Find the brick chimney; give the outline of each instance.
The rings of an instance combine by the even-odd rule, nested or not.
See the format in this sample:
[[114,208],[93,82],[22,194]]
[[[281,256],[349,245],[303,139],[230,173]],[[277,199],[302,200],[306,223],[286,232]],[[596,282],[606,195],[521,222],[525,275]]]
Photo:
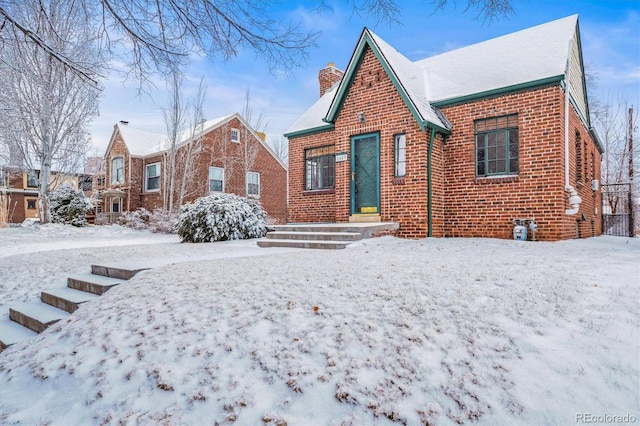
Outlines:
[[341,80],[343,75],[344,75],[344,71],[337,69],[334,62],[329,62],[326,67],[320,70],[318,75],[320,88],[320,98],[335,84]]

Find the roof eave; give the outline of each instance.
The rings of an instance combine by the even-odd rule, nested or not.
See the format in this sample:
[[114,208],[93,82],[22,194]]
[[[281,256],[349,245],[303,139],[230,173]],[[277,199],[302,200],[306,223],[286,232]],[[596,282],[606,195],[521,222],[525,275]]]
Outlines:
[[420,125],[422,130],[425,131],[428,129],[433,129],[440,133],[445,135],[449,135],[451,134],[451,130],[434,123],[427,120],[424,120]]
[[564,74],[558,75],[528,82],[513,85],[481,92],[471,94],[432,102],[432,105],[436,107],[444,107],[467,103],[487,98],[495,97],[518,92],[535,88],[550,86],[558,84],[564,80]]
[[605,150],[603,145],[595,128],[591,127],[589,129],[589,133],[594,141],[598,150],[600,154],[603,154]]
[[335,127],[333,123],[327,123],[326,125],[318,126],[312,128],[306,129],[285,133],[284,136],[289,139],[311,135],[328,131],[334,130]]

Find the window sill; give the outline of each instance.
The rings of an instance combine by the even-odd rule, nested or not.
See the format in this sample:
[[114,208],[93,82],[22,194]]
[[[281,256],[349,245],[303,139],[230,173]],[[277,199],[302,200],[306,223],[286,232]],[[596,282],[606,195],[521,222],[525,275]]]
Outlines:
[[405,178],[404,176],[402,177],[396,177],[392,180],[392,184],[395,185],[404,185],[405,183]]
[[497,184],[517,182],[519,181],[519,175],[497,175],[495,176],[490,176],[476,177],[474,181],[475,184]]
[[326,189],[310,190],[306,190],[303,192],[303,196],[316,195],[334,194],[336,189],[332,188],[330,189]]

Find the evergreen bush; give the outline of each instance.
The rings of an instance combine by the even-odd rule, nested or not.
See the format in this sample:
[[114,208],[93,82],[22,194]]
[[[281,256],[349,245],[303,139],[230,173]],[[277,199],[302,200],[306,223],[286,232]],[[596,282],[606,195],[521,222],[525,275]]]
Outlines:
[[49,198],[49,206],[52,223],[57,223],[68,224],[79,227],[88,225],[86,216],[92,207],[88,198],[86,198],[82,191],[77,191],[68,183],[64,183],[52,191]]
[[207,242],[256,238],[263,237],[266,233],[266,213],[257,200],[223,193],[203,197],[181,207],[177,227],[177,232],[183,242]]

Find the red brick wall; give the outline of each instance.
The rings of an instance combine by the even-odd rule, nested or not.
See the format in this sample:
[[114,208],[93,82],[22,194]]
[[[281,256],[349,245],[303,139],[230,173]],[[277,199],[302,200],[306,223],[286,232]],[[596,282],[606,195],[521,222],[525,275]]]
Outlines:
[[[140,205],[150,211],[165,208],[164,203],[164,192],[167,191],[165,182],[163,182],[162,178],[166,172],[165,168],[166,166],[164,161],[165,157],[163,154],[153,155],[154,156],[145,157],[142,161],[139,186],[140,194]],[[161,171],[160,170],[161,175],[160,190],[150,191],[146,191],[146,169],[147,165],[155,164],[156,163],[160,163]]]
[[[350,152],[351,137],[369,133],[378,133],[380,140],[380,174],[381,178],[380,209],[381,220],[401,222],[400,235],[407,237],[423,237],[427,235],[427,149],[430,133],[421,130],[395,88],[370,49],[367,49],[361,66],[347,95],[333,131],[290,139],[289,173],[290,221],[297,222],[349,221],[350,212],[350,161],[336,163],[336,183],[334,191],[320,191],[320,196],[314,191],[304,191],[305,186],[304,177],[305,172],[304,149],[335,144],[335,152]],[[407,167],[404,183],[394,183],[394,135],[400,133],[406,134],[406,149]],[[357,117],[357,112],[364,112],[366,121],[362,124]],[[436,159],[433,164],[436,169],[443,164]],[[436,141],[434,145],[438,147],[440,143]]]
[[[105,156],[105,184],[106,188],[116,189],[126,192],[121,207],[121,211],[132,211],[141,207],[140,194],[140,184],[142,180],[140,167],[142,163],[141,159],[132,157],[120,133],[116,132],[113,143]],[[112,160],[117,157],[123,157],[124,173],[124,183],[112,183],[111,176],[112,170]],[[112,208],[110,199],[104,199],[103,212],[111,212]]]
[[[577,216],[566,216],[565,209],[570,208],[567,201],[569,193],[565,191],[564,158],[564,93],[558,85],[532,91],[513,94],[445,108],[443,112],[453,124],[453,132],[444,145],[446,175],[444,180],[446,191],[445,222],[445,236],[512,238],[513,218],[534,218],[539,226],[536,238],[544,240],[557,240],[577,237],[576,220],[584,213],[589,219],[579,225],[586,230],[581,236],[600,235],[600,219],[594,215],[595,202],[599,202],[599,191],[590,191],[591,185],[581,185],[580,194],[583,198],[583,204]],[[519,138],[519,174],[515,177],[475,177],[475,161],[474,120],[501,116],[509,114],[518,114]],[[579,131],[589,148],[587,152],[597,154],[595,144],[571,107],[570,140],[570,170],[575,170],[575,131]],[[570,184],[577,188],[574,174],[570,173]],[[599,163],[594,169],[593,174],[599,176]],[[591,220],[594,220],[594,231],[591,233]],[[594,155],[595,159],[599,162],[599,155]]]
[[342,70],[337,69],[333,63],[329,63],[327,67],[324,68],[319,71],[319,75],[320,97],[322,97],[335,83],[339,82],[344,74]]
[[[512,238],[513,218],[534,218],[538,224],[537,239],[554,240],[601,234],[600,205],[600,192],[591,190],[591,179],[599,177],[600,155],[574,110],[570,107],[570,170],[575,170],[575,131],[587,145],[582,151],[585,183],[576,183],[575,173],[570,173],[571,183],[579,192],[584,201],[577,216],[566,216],[568,193],[565,189],[564,163],[564,94],[559,85],[442,108],[453,127],[452,134],[444,139],[440,134],[434,141],[432,155],[432,236]],[[337,163],[335,191],[304,191],[304,149],[334,144],[336,153],[350,151],[350,137],[357,135],[376,132],[380,135],[381,199],[381,220],[400,222],[399,235],[406,237],[426,237],[428,230],[427,192],[427,156],[430,133],[421,130],[371,50],[367,49],[336,121],[334,130],[290,139],[289,192],[289,213],[291,222],[348,221],[350,213],[350,161]],[[474,120],[518,113],[519,139],[519,175],[508,177],[475,178]],[[407,145],[407,174],[403,181],[394,180],[394,134],[405,133]],[[367,121],[360,123],[357,117],[358,112],[364,112]],[[594,159],[591,169],[591,154]]]
[[[187,155],[192,162],[191,171],[187,177],[183,202],[191,202],[198,198],[209,194],[209,166],[223,167],[225,171],[225,192],[247,197],[245,169],[260,173],[260,197],[258,198],[269,217],[270,223],[287,223],[286,187],[287,171],[255,137],[242,124],[237,118],[228,123],[206,134],[200,142],[189,145],[185,145],[179,148],[176,157],[176,176],[174,194],[174,203],[178,205]],[[158,208],[163,208],[165,193],[168,189],[168,182],[165,176],[167,170],[167,159],[165,154],[152,155],[144,158],[131,157],[118,134],[107,159],[107,182],[110,183],[110,156],[125,155],[125,176],[126,184],[114,187],[127,191],[129,196],[125,203],[125,210],[134,210],[143,207],[151,211]],[[161,162],[161,190],[145,192],[145,175],[146,165]],[[240,144],[230,141],[230,128],[240,129]]]

